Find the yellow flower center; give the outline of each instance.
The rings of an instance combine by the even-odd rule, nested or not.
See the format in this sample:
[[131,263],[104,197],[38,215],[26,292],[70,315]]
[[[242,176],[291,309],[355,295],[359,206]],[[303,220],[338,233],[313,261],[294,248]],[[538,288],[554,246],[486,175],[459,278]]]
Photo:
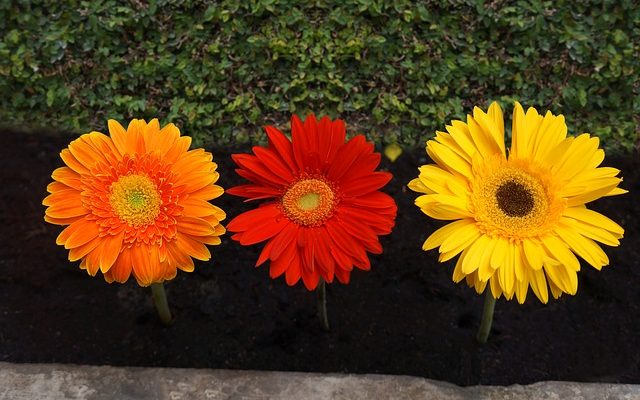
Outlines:
[[117,182],[112,183],[110,191],[109,201],[115,214],[124,222],[132,226],[136,227],[148,225],[154,222],[160,211],[161,199],[155,184],[154,184],[148,176],[131,174],[120,177]]
[[558,195],[558,188],[549,170],[543,168],[528,160],[512,159],[508,161],[501,157],[494,157],[473,167],[478,173],[472,185],[471,202],[478,225],[483,232],[492,236],[499,236],[518,241],[530,237],[537,237],[550,231],[558,221],[567,202]]
[[281,204],[284,214],[293,221],[301,225],[308,226],[320,226],[332,215],[337,198],[335,192],[329,183],[321,178],[300,179],[289,187],[281,199]]

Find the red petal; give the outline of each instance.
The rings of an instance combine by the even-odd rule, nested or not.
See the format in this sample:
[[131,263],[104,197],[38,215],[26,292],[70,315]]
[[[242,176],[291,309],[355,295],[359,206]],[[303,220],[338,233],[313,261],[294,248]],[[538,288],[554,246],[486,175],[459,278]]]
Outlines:
[[347,271],[342,269],[338,269],[335,271],[335,275],[339,282],[343,284],[348,284],[350,279],[350,271]]
[[272,238],[273,239],[269,240],[263,248],[260,254],[255,266],[257,267],[261,265],[265,262],[270,258],[271,250],[273,246],[274,239]]
[[380,153],[370,153],[368,154],[361,154],[351,167],[347,175],[343,176],[343,180],[341,181],[341,185],[348,186],[354,181],[362,179],[366,179],[378,168],[381,158]]
[[246,212],[245,212],[235,217],[227,226],[227,230],[234,232],[241,232],[249,230],[257,223],[261,223],[264,221],[275,221],[276,218],[281,217],[282,219],[286,219],[279,210],[275,203],[267,203],[257,208]]
[[[350,197],[342,199],[341,204],[347,204],[355,207],[372,208],[378,213],[387,211],[389,212],[393,211],[394,215],[397,208],[395,202],[392,197],[385,193],[379,191],[375,191],[361,196]],[[385,208],[387,210],[380,211]]]
[[252,227],[244,232],[242,234],[239,241],[241,245],[252,245],[264,241],[273,237],[283,230],[290,222],[286,217],[282,217],[271,220],[263,220],[259,223],[256,221]]
[[368,226],[359,221],[352,216],[344,214],[340,217],[343,222],[341,225],[345,230],[354,237],[360,239],[363,244],[368,251],[375,254],[379,254],[382,253],[382,248],[378,240],[376,233]]
[[236,164],[240,166],[243,170],[249,171],[274,185],[288,185],[291,180],[287,180],[273,172],[272,172],[270,168],[264,164],[255,156],[247,154],[232,154],[232,158]]
[[349,219],[345,221],[345,226],[348,224],[353,224],[360,225],[365,224],[372,228],[376,235],[382,235],[390,233],[391,230],[394,225],[394,218],[389,218],[388,216],[385,218],[376,212],[361,208],[353,207],[341,204],[336,212],[337,216]]
[[330,166],[327,175],[329,179],[334,182],[339,181],[342,176],[347,173],[358,157],[367,150],[365,137],[362,135],[356,135],[337,151],[334,161]]
[[330,239],[324,228],[316,228],[314,237],[317,250],[315,254],[316,259],[321,269],[325,272],[327,276],[330,276],[330,279],[326,279],[329,283],[333,278],[333,272],[335,268],[335,262],[331,255],[331,244]]
[[303,268],[302,272],[302,276],[303,282],[307,290],[311,291],[315,290],[319,282],[320,276],[321,275],[317,272],[319,271],[305,271]]
[[299,227],[293,223],[289,223],[273,240],[273,245],[271,253],[271,260],[275,260],[279,258],[282,253],[286,250],[290,243],[295,243],[297,238],[298,234]]
[[266,133],[268,137],[269,144],[272,149],[279,154],[283,161],[286,163],[290,170],[296,172],[297,170],[296,163],[294,158],[293,151],[291,143],[288,138],[277,129],[271,125],[264,127]]
[[295,284],[300,280],[301,276],[301,271],[300,260],[297,254],[292,258],[291,262],[286,271],[286,281],[289,286],[293,286]]
[[[304,243],[301,249],[302,263],[302,271],[312,272],[316,270],[314,253],[315,249],[315,242],[313,237],[312,228],[306,228],[306,227],[299,230],[299,240],[298,243]],[[304,238],[300,241],[300,237]]]
[[353,181],[349,184],[341,185],[342,192],[344,196],[360,196],[377,190],[384,186],[392,179],[392,174],[385,172],[375,172],[363,178]]
[[263,164],[277,175],[285,180],[289,182],[293,180],[294,176],[293,177],[292,171],[287,165],[273,150],[267,149],[261,147],[255,146],[253,150],[257,157]]
[[337,247],[354,260],[364,261],[368,258],[364,246],[343,228],[337,219],[332,219],[327,222],[326,227],[330,237],[337,246]]
[[293,115],[291,119],[291,131],[293,152],[294,158],[298,167],[300,171],[304,171],[305,167],[306,156],[308,152],[308,148],[306,144],[307,140],[302,123],[297,115]]
[[345,124],[343,120],[338,119],[338,120],[333,121],[331,129],[330,139],[329,146],[329,152],[327,158],[327,162],[332,163],[339,149],[345,144],[346,130]]
[[254,184],[246,184],[244,185],[239,185],[232,188],[226,190],[226,193],[240,197],[244,197],[248,199],[247,201],[253,200],[264,199],[275,197],[279,197],[282,193],[282,190],[280,190],[271,186],[265,186]]

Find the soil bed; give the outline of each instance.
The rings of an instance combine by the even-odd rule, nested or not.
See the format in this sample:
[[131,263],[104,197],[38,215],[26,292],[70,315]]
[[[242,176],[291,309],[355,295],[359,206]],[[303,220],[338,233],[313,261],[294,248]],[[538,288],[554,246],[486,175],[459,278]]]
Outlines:
[[[109,285],[100,277],[92,278],[67,259],[67,251],[54,243],[61,228],[44,223],[42,200],[53,169],[62,165],[58,153],[72,138],[4,132],[0,154],[0,361],[115,365],[361,373],[405,374],[447,381],[463,385],[528,383],[545,380],[640,383],[640,292],[637,285],[640,279],[637,199],[634,194],[640,189],[640,167],[636,157],[606,159],[604,164],[620,168],[630,194],[599,200],[590,207],[602,212],[627,229],[620,248],[605,248],[612,264],[599,272],[582,262],[578,294],[542,305],[530,291],[525,305],[501,300],[497,303],[493,330],[486,346],[480,348],[474,340],[484,299],[473,290],[450,281],[454,263],[438,264],[436,250],[425,254],[420,247],[425,237],[443,223],[428,219],[412,204],[416,195],[406,189],[406,183],[417,174],[417,166],[426,162],[425,152],[404,153],[394,164],[383,161],[382,167],[395,175],[386,189],[397,201],[400,210],[393,233],[382,240],[384,255],[372,257],[372,271],[354,271],[350,285],[331,284],[327,289],[331,332],[323,333],[316,315],[316,296],[300,284],[289,288],[283,279],[270,280],[267,267],[253,268],[260,246],[242,247],[225,235],[222,245],[212,247],[213,262],[197,263],[195,273],[181,273],[165,286],[176,320],[170,328],[160,325],[150,300],[150,290],[138,287],[135,282]],[[227,150],[213,150],[215,160],[220,166],[220,183],[225,189],[239,182]],[[214,202],[232,217],[254,206],[227,194]]]

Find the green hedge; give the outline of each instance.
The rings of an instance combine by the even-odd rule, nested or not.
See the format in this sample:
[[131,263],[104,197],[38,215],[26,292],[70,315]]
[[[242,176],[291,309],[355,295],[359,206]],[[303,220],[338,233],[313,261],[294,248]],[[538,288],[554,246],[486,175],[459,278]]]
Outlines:
[[635,0],[576,1],[434,0],[418,2],[377,0],[313,1],[274,0],[224,1],[173,0],[31,1],[0,0],[0,124],[79,131],[105,130],[107,118],[126,120],[135,116],[176,122],[186,134],[194,136],[199,144],[256,142],[264,138],[259,126],[272,123],[286,127],[291,113],[305,114],[310,111],[344,118],[352,131],[363,132],[380,143],[398,142],[406,146],[420,145],[450,119],[463,117],[475,104],[485,106],[498,99],[510,115],[513,100],[566,115],[570,133],[590,132],[599,135],[609,149],[632,150],[640,126],[640,13]]

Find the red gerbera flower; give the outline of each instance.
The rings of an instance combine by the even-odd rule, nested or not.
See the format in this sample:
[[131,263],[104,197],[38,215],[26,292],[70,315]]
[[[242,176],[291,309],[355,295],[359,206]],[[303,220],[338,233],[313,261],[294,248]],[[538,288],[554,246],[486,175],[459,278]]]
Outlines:
[[229,189],[228,193],[252,200],[267,200],[260,207],[237,216],[228,225],[228,230],[236,233],[231,237],[245,246],[267,241],[255,266],[270,260],[270,275],[273,279],[285,273],[287,285],[293,285],[302,279],[307,289],[312,290],[317,287],[320,278],[331,283],[335,277],[342,283],[348,283],[353,266],[365,270],[371,269],[367,253],[379,254],[383,251],[377,236],[389,234],[394,224],[397,208],[393,198],[379,191],[392,177],[390,173],[376,171],[381,157],[363,135],[358,135],[345,143],[345,123],[341,120],[332,121],[326,116],[319,121],[311,114],[303,123],[295,114],[291,121],[291,141],[274,126],[264,127],[270,143],[268,147],[253,147],[254,155],[235,153],[232,157],[238,166],[237,174],[252,182]]

